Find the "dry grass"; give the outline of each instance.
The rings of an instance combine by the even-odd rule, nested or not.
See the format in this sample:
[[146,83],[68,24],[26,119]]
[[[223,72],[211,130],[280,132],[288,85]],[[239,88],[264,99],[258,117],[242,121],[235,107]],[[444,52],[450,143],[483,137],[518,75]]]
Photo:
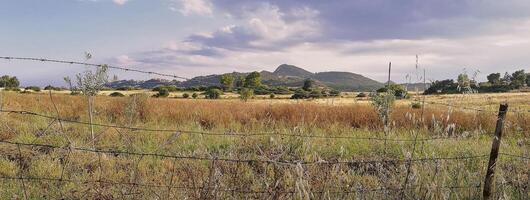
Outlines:
[[[13,176],[57,178],[62,174],[65,179],[89,183],[42,181],[25,181],[26,191],[32,199],[117,199],[255,199],[400,199],[401,191],[392,189],[403,187],[409,163],[392,162],[365,164],[355,163],[336,165],[323,164],[298,166],[256,162],[244,163],[217,162],[145,156],[106,154],[31,147],[22,147],[20,157],[16,145],[0,144],[0,176]],[[438,106],[426,107],[426,123],[419,122],[421,110],[409,108],[407,104],[401,104],[393,112],[393,132],[388,137],[392,139],[413,139],[416,131],[420,138],[452,136],[451,138],[420,143],[345,139],[322,139],[274,136],[254,137],[237,137],[149,132],[97,127],[97,147],[102,149],[215,158],[277,160],[293,162],[326,160],[331,161],[396,159],[408,159],[414,150],[414,157],[457,157],[488,154],[491,143],[491,135],[496,113],[481,113],[453,110]],[[317,102],[295,101],[280,103],[285,100],[256,100],[248,103],[232,100],[198,100],[98,97],[96,101],[96,122],[150,128],[181,129],[224,133],[228,130],[243,132],[273,132],[289,134],[306,134],[328,136],[382,137],[381,124],[372,107],[367,103],[329,105]],[[406,199],[473,199],[481,194],[481,188],[468,187],[483,183],[486,158],[463,160],[444,160],[425,162],[414,162],[411,167],[408,188],[404,194]],[[14,142],[66,145],[69,138],[75,147],[91,147],[87,126],[64,123],[62,129],[59,123],[31,116],[0,114],[0,139]],[[528,160],[501,157],[497,175],[497,197],[520,199],[528,198]],[[509,114],[501,152],[528,156],[530,116]],[[26,94],[4,93],[4,109],[27,110],[52,115],[56,114],[49,96],[42,94]],[[82,96],[57,95],[53,97],[62,118],[87,121],[86,100]],[[24,188],[19,180],[3,180],[0,184],[0,199],[22,198]],[[97,180],[148,185],[170,185],[192,189],[160,187],[142,187],[126,184],[92,183]],[[370,190],[388,188],[383,191],[351,192],[358,190]],[[264,191],[249,194],[236,191]],[[446,131],[455,123],[455,132]],[[451,188],[447,186],[467,186],[463,188]]]

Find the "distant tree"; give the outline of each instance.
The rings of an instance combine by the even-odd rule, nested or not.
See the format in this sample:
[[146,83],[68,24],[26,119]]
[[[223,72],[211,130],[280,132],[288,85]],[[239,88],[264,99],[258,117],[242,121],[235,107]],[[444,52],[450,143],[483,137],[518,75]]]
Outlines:
[[212,88],[210,89],[208,89],[205,93],[206,98],[209,99],[219,99],[223,93],[221,90]]
[[269,96],[270,99],[274,99],[276,97],[274,93],[271,93]]
[[526,78],[527,78],[525,73],[524,70],[517,70],[519,71],[515,71],[511,76],[511,81],[510,85],[515,89],[517,89],[523,87],[526,82]]
[[41,90],[41,88],[37,86],[29,86],[24,89],[26,90],[32,90],[36,92],[40,92]]
[[530,87],[530,73],[529,73],[527,74],[526,75],[526,85]]
[[184,98],[188,98],[191,96],[187,93],[185,93],[181,96]]
[[306,91],[311,91],[313,87],[314,83],[314,81],[312,79],[308,78],[309,79],[305,79],[302,89]]
[[428,89],[424,91],[424,94],[428,95],[431,94],[444,94],[457,93],[458,91],[458,84],[453,81],[455,80],[451,79],[447,79],[447,80],[438,81],[434,81]]
[[247,99],[251,99],[254,95],[254,90],[249,88],[243,88],[239,93],[240,95],[240,99],[246,102],[247,101],[249,100]]
[[259,72],[253,72],[249,74],[245,77],[244,86],[242,87],[252,88],[256,88],[260,86],[261,86],[261,76]]
[[124,97],[125,95],[119,92],[114,92],[108,95],[111,97]]
[[458,87],[461,89],[465,88],[469,88],[471,86],[471,82],[467,74],[463,73],[458,75],[457,84],[458,82]]
[[501,77],[501,84],[506,85],[511,85],[512,77],[508,72],[505,72],[504,76],[503,77],[502,79]]
[[1,77],[0,78],[0,87],[9,88],[18,88],[20,84],[20,83],[16,76],[9,76],[5,75]]
[[387,93],[388,91],[389,88],[395,96],[395,97],[400,99],[409,97],[408,96],[408,93],[404,87],[404,86],[396,84],[390,84],[390,85],[379,89],[375,92],[382,93]]
[[231,90],[232,87],[234,82],[234,78],[232,74],[225,74],[221,76],[220,82],[223,86],[224,91]]
[[240,88],[245,87],[245,82],[246,76],[242,75],[237,78],[239,79],[237,79],[235,84],[237,88]]
[[197,97],[198,99],[198,94],[197,93],[193,93],[192,96],[192,98],[196,99]]
[[166,88],[162,88],[160,89],[159,89],[157,94],[154,95],[154,97],[160,98],[164,97],[168,97],[170,95],[170,91]]
[[501,83],[500,79],[501,77],[500,73],[491,73],[491,74],[487,76],[488,82],[494,85],[497,85]]

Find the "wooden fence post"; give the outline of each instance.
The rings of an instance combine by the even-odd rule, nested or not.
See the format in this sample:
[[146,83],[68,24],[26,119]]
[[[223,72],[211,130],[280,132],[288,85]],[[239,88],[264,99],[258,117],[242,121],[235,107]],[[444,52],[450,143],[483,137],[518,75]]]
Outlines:
[[499,150],[502,134],[503,126],[506,115],[508,108],[508,103],[500,104],[497,122],[496,125],[495,134],[493,138],[492,146],[488,165],[484,184],[483,195],[483,200],[487,200],[492,198],[492,187],[494,180],[494,172],[499,152]]

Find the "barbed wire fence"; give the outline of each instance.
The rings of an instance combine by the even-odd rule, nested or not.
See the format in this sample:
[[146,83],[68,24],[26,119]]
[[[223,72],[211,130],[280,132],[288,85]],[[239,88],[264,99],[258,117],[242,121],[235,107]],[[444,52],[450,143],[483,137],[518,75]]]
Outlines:
[[[101,155],[108,155],[117,158],[134,156],[139,158],[136,165],[145,157],[164,159],[169,159],[173,161],[173,169],[176,161],[183,160],[200,161],[209,162],[213,165],[220,162],[228,163],[261,164],[269,164],[296,168],[300,166],[335,166],[339,165],[346,166],[388,164],[396,165],[401,164],[407,165],[407,172],[404,183],[399,187],[383,187],[379,188],[338,190],[329,189],[310,191],[311,194],[347,194],[351,193],[358,194],[391,191],[398,191],[401,195],[405,191],[423,189],[425,185],[409,185],[410,168],[415,163],[474,160],[483,162],[490,156],[490,163],[492,154],[483,154],[449,157],[416,157],[413,153],[409,158],[399,159],[381,159],[377,160],[363,159],[339,160],[289,160],[245,158],[222,158],[215,156],[196,156],[173,154],[165,154],[154,152],[136,152],[113,149],[79,147],[69,142],[65,145],[45,144],[0,140],[0,144],[8,145],[16,147],[16,152],[4,152],[4,156],[11,154],[20,166],[24,166],[23,148],[33,151],[66,151],[62,162],[60,178],[24,175],[20,169],[15,176],[5,176],[0,173],[0,179],[8,181],[20,181],[24,199],[29,199],[31,195],[28,191],[27,186],[28,182],[54,182],[60,184],[70,183],[79,184],[122,185],[138,188],[167,188],[168,192],[167,199],[170,199],[171,189],[194,192],[201,191],[205,192],[206,196],[201,193],[198,197],[207,197],[208,193],[213,191],[221,193],[235,194],[254,194],[274,195],[283,194],[292,196],[297,195],[304,196],[299,189],[278,191],[264,190],[256,190],[236,188],[222,188],[207,185],[192,187],[174,185],[172,181],[175,173],[171,172],[171,177],[168,184],[139,183],[134,181],[117,181],[107,180],[103,177]],[[97,126],[105,128],[122,129],[155,133],[166,133],[177,136],[181,134],[202,135],[216,137],[236,137],[240,138],[255,137],[288,137],[309,139],[382,141],[399,143],[406,142],[414,144],[412,153],[416,152],[416,143],[433,142],[447,140],[458,140],[458,137],[437,137],[419,138],[409,139],[370,137],[340,136],[305,134],[289,134],[278,131],[270,132],[259,132],[245,133],[230,131],[225,132],[199,131],[175,129],[156,129],[109,124],[84,122],[84,121],[61,118],[58,112],[56,116],[25,110],[12,110],[4,108],[0,103],[0,114],[30,116],[53,120],[50,124],[59,123],[64,134],[63,123]],[[68,158],[75,152],[96,154],[98,158],[99,177],[95,179],[80,179],[64,178],[68,162]],[[113,69],[174,78],[184,80],[201,81],[170,74],[135,69],[124,67],[104,65],[81,62],[25,57],[0,57],[0,59],[11,60],[21,60],[71,64],[98,67],[106,67]],[[411,100],[411,102],[419,102],[423,104],[437,105],[459,110],[496,115],[505,114],[509,112],[520,114],[530,113],[530,110],[495,111],[484,108],[457,106],[445,103]],[[440,189],[463,190],[473,189],[478,190],[486,186],[481,183],[462,185],[435,186]],[[496,158],[498,155],[509,158],[522,160],[528,163],[530,157],[503,152],[497,152]],[[528,195],[528,186],[521,189]],[[494,136],[494,140],[501,138]],[[493,165],[497,162],[495,158]],[[491,168],[491,164],[486,169]]]

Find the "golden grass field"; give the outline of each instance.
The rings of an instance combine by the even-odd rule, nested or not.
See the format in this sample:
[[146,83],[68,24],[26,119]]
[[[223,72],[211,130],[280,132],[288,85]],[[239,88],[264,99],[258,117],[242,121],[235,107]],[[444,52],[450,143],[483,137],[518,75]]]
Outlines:
[[[524,157],[500,156],[495,179],[495,198],[526,199],[530,196],[529,180],[530,112],[530,93],[449,95],[427,96],[425,101],[440,104],[425,104],[425,110],[411,108],[411,101],[423,98],[417,95],[409,100],[398,100],[392,112],[391,132],[385,134],[380,120],[367,98],[354,98],[355,94],[344,93],[342,98],[310,100],[291,100],[284,97],[273,99],[263,96],[244,103],[233,93],[220,100],[169,98],[151,98],[146,95],[127,97],[108,97],[109,91],[103,92],[96,98],[95,123],[120,126],[162,130],[143,130],[118,127],[96,127],[96,139],[92,140],[88,125],[71,123],[63,120],[88,122],[86,97],[44,92],[25,94],[3,91],[1,104],[2,110],[25,110],[53,117],[59,116],[63,121],[13,113],[0,113],[0,140],[0,153],[1,199],[23,199],[26,194],[31,199],[355,199],[480,199],[499,102],[508,102],[511,110],[507,115],[501,149],[502,153]],[[128,91],[127,95],[146,91]],[[52,146],[32,146],[23,144],[39,144]],[[171,97],[181,97],[181,93],[174,93]],[[82,149],[103,151],[96,153]]]

